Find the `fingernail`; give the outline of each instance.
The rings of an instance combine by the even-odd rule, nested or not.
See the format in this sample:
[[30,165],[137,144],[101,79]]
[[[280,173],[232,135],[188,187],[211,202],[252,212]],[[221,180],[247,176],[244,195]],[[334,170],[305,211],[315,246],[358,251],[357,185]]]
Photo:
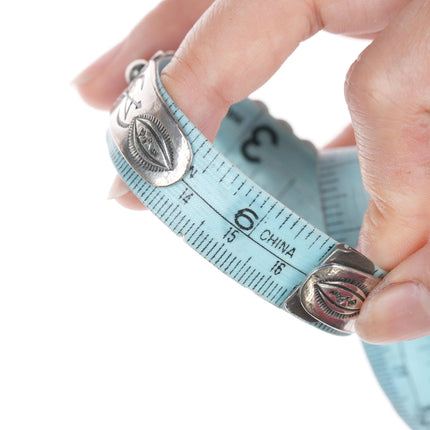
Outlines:
[[119,176],[116,176],[112,184],[107,198],[110,199],[117,199],[123,196],[129,192],[131,191],[128,187],[122,180]]
[[116,56],[120,50],[122,43],[120,43],[107,52],[97,60],[89,66],[76,77],[72,80],[71,84],[74,86],[80,86],[86,84],[92,80],[106,69]]
[[356,324],[356,330],[359,336],[364,340],[368,342],[382,344],[410,340],[430,334],[430,291],[422,284],[418,282],[408,282],[404,283],[383,284],[377,287],[377,291],[369,297],[368,302],[364,304]]

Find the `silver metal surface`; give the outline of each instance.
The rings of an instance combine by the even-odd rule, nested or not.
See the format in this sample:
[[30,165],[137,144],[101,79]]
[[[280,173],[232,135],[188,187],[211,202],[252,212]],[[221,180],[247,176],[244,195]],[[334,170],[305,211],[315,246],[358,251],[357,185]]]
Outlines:
[[361,306],[370,292],[382,279],[374,276],[375,267],[373,263],[357,251],[349,246],[340,244],[335,249],[321,264],[318,268],[313,271],[304,282],[284,303],[284,308],[300,318],[312,323],[319,321],[331,328],[342,333],[353,333],[355,321],[359,314]]
[[116,144],[125,158],[136,172],[147,182],[155,186],[168,186],[182,179],[189,169],[192,159],[192,151],[191,146],[184,132],[166,104],[158,89],[158,82],[162,68],[170,61],[172,53],[159,52],[148,62],[141,60],[137,60],[130,64],[126,71],[126,78],[130,83],[128,87],[117,100],[111,113],[110,128]]
[[125,77],[127,84],[130,84],[137,76],[143,72],[144,68],[148,65],[148,61],[141,59],[137,59],[130,63],[127,67],[125,71]]

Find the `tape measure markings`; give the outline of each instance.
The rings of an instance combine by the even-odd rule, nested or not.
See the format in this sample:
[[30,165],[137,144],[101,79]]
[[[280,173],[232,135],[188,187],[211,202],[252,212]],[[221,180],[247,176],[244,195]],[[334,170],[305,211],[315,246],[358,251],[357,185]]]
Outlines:
[[[251,236],[255,231],[259,225],[259,223],[255,225],[250,233],[246,233],[242,230],[235,224],[229,220],[218,211],[203,197],[198,193],[196,189],[191,186],[184,178],[182,182],[197,196],[221,218],[233,228],[238,228],[238,232],[245,236],[259,246],[269,253],[300,273],[306,275],[307,273],[286,260],[278,254],[277,254],[263,245]],[[265,214],[261,219],[261,221],[269,214],[277,202],[275,202],[269,210]],[[300,219],[300,216],[292,225],[289,230],[293,229]],[[254,200],[249,204],[249,208],[252,204],[262,192],[260,190]],[[331,250],[333,246],[326,251],[327,254]],[[326,257],[324,255],[322,258]],[[187,240],[188,243],[188,237]]]

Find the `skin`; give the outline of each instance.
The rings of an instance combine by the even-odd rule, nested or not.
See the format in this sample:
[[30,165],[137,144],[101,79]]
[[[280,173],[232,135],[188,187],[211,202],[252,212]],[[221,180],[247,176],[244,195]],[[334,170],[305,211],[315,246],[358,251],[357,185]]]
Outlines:
[[[430,34],[430,0],[246,0],[165,0],[141,21],[125,40],[83,72],[74,82],[83,99],[93,106],[108,109],[126,85],[123,76],[126,65],[135,58],[149,58],[158,50],[177,49],[174,59],[162,72],[163,84],[177,105],[210,140],[214,138],[220,124],[230,105],[243,99],[269,79],[301,42],[323,29],[330,32],[358,37],[369,37],[374,40],[350,68],[345,83],[345,95],[351,115],[352,128],[346,130],[330,145],[339,146],[357,144],[363,180],[371,198],[360,235],[359,250],[390,273],[370,295],[364,304],[356,325],[357,332],[364,340],[374,343],[387,343],[415,338],[430,334]],[[130,208],[143,208],[120,180],[116,179],[111,193],[119,202]],[[247,70],[246,76],[239,70]]]

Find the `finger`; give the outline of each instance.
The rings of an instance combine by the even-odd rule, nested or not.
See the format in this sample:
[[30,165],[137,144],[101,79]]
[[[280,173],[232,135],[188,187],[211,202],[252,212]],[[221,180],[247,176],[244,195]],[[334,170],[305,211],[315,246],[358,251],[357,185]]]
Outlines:
[[355,138],[353,129],[351,125],[350,125],[344,129],[339,135],[323,148],[327,149],[340,147],[351,146],[355,145]]
[[139,58],[148,59],[158,50],[175,50],[191,27],[213,0],[166,0],[161,3],[140,22],[125,40],[120,43],[81,73],[73,82],[86,102],[95,107],[105,109],[109,109],[126,85],[124,74],[125,69],[131,61]]
[[[182,45],[174,61],[164,70],[163,81],[167,90],[193,122],[212,140],[220,122],[230,104],[243,98],[260,85],[272,74],[299,43],[323,27],[335,32],[348,32],[352,34],[366,33],[378,31],[386,25],[387,20],[405,0],[393,0],[375,5],[371,1],[349,8],[334,0],[319,0],[303,2],[298,0],[285,3],[280,1],[260,2],[256,0],[247,2],[221,0],[216,2],[192,30]],[[138,55],[130,55],[130,46],[140,45],[151,27],[160,32],[157,48],[173,48],[162,45],[169,40],[162,34],[165,30],[164,18],[178,15],[171,9],[180,2],[165,2],[143,21],[120,48],[101,60],[103,70],[96,73],[96,77],[79,86],[82,95],[91,103],[100,107],[106,107],[118,95],[124,84],[122,71],[132,58],[150,56],[141,47]],[[178,42],[177,37],[180,32],[174,32],[174,42]],[[354,14],[354,20],[349,17],[350,13]],[[373,12],[369,20],[369,10]]]
[[395,268],[371,293],[362,308],[356,323],[356,329],[361,338],[368,342],[381,344],[409,340],[430,334],[430,244],[427,244]]
[[164,86],[173,99],[187,116],[209,139],[213,140],[221,120],[230,105],[243,99],[267,80],[300,43],[322,28],[332,32],[352,34],[367,34],[381,30],[407,0],[345,2],[336,0],[292,0],[288,1],[272,0],[261,1],[257,0],[219,0],[209,8],[188,34],[172,61],[164,70],[162,75]]
[[346,82],[346,96],[351,115],[356,137],[364,183],[371,196],[369,208],[365,216],[359,244],[360,249],[382,267],[391,269],[426,243],[430,234],[430,35],[428,24],[430,20],[430,1],[414,0],[399,15],[371,44],[352,67]]

